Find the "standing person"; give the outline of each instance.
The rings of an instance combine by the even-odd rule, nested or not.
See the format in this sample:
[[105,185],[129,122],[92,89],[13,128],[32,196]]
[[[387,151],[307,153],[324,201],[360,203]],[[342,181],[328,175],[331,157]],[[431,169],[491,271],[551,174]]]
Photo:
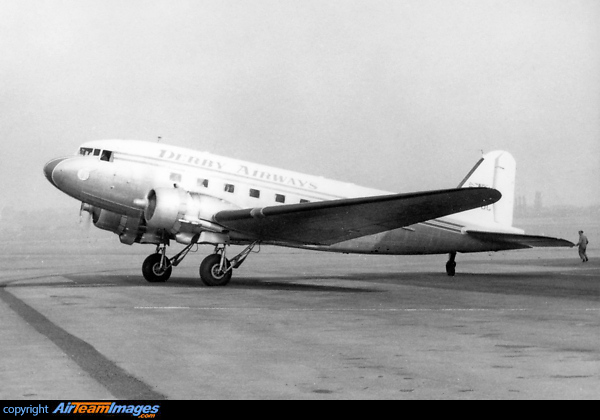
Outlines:
[[589,260],[586,254],[586,249],[589,242],[583,231],[579,231],[579,241],[577,244],[580,258],[581,258],[584,263],[588,261],[590,261]]

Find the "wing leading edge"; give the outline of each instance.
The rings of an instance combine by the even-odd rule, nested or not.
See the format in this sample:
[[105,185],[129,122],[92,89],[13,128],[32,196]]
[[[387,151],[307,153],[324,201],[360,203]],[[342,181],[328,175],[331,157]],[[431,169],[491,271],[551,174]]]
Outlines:
[[227,210],[216,213],[213,220],[230,229],[249,235],[259,240],[281,241],[299,244],[330,245],[342,241],[408,226],[413,224],[480,207],[490,205],[500,200],[501,194],[497,190],[489,188],[460,188],[455,189],[355,198],[237,210]]

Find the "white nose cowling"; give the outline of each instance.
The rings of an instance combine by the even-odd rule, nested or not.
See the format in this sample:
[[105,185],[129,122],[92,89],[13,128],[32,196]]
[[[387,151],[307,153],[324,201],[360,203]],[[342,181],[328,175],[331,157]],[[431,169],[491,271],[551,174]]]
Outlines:
[[43,170],[45,175],[49,182],[57,188],[59,188],[58,187],[53,179],[53,173],[56,166],[68,158],[57,158],[50,161],[44,165],[44,169]]

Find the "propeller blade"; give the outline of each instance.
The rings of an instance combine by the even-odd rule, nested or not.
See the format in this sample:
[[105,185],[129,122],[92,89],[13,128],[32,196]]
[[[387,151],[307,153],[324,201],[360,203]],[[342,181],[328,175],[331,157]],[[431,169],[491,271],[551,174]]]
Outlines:
[[[93,206],[90,205],[86,203],[82,202],[80,207],[79,216],[79,221],[80,225],[83,225],[87,230],[90,227],[92,218]],[[85,216],[85,222],[84,220],[84,216],[83,214],[84,210],[87,214],[86,218]]]

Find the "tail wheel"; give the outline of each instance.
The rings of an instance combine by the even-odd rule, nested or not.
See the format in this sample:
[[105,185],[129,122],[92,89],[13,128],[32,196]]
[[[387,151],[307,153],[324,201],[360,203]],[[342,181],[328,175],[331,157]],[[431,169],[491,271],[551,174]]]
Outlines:
[[224,286],[228,284],[232,276],[232,272],[230,263],[226,258],[223,270],[221,268],[221,255],[217,254],[212,254],[205,258],[201,263],[199,271],[202,282],[207,286]]
[[157,253],[151,255],[147,257],[142,266],[142,272],[145,279],[149,282],[166,282],[170,278],[172,271],[172,266],[168,266],[166,269],[161,266],[162,258],[162,254]]
[[455,262],[456,256],[456,252],[451,252],[449,255],[449,259],[447,263],[446,264],[446,271],[448,276],[454,276],[456,271],[456,260]]
[[456,262],[452,261],[448,261],[446,265],[446,271],[448,276],[455,276],[456,268]]

